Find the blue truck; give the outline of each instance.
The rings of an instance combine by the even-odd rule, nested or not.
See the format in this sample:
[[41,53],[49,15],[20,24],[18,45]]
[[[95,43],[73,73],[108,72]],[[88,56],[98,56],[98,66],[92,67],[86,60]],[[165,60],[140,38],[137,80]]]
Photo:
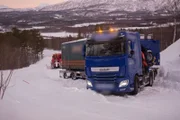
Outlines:
[[[148,36],[149,37],[145,39],[141,39],[140,34],[136,32],[126,32],[128,31],[122,32],[124,31],[99,31],[93,34],[90,39],[87,40],[83,50],[84,55],[85,59],[85,70],[87,78],[87,87],[98,92],[122,93],[130,93],[134,95],[138,93],[140,88],[147,86],[152,86],[155,78],[157,74],[157,67],[153,67],[155,64],[156,66],[160,65],[160,44],[159,40],[154,40]],[[145,55],[147,65],[145,67],[143,64],[143,55]]]
[[[105,92],[112,93],[130,93],[134,95],[138,93],[140,88],[147,86],[152,86],[158,70],[157,71],[158,67],[153,67],[160,65],[160,40],[154,40],[150,37],[141,39],[141,35],[136,32],[132,32],[116,30],[112,30],[104,31],[100,30],[92,34],[90,38],[69,42],[63,43],[62,46],[62,67],[67,70],[63,72],[64,79],[70,77],[75,80],[75,79],[80,78],[85,75],[87,83],[87,88],[98,92],[107,93]],[[69,73],[69,77],[67,77],[67,73]],[[144,62],[147,62],[145,67]],[[69,55],[71,57],[66,57]],[[81,57],[84,56],[84,59]],[[79,49],[83,49],[82,51]]]

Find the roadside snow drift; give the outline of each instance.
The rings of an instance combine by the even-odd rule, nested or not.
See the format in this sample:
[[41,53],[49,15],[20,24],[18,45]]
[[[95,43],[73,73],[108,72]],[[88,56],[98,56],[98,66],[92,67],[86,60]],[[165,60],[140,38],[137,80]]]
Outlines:
[[174,43],[175,44],[170,45],[167,49],[161,52],[161,71],[163,74],[162,78],[159,79],[158,85],[162,87],[167,88],[171,90],[175,90],[180,91],[180,39],[178,40]]
[[161,60],[162,64],[164,64],[168,62],[170,62],[179,61],[180,57],[180,39],[178,40],[173,44],[168,47],[168,48],[161,52],[161,58],[164,58],[162,59]]
[[161,53],[161,62],[164,69],[168,68],[166,76],[161,77],[157,77],[153,87],[147,87],[143,90],[136,96],[105,96],[86,89],[86,82],[82,80],[78,80],[74,81],[70,79],[65,79],[59,78],[58,70],[52,70],[47,67],[50,62],[52,54],[58,51],[46,50],[44,52],[44,59],[35,64],[23,69],[15,70],[13,75],[12,80],[7,90],[3,100],[0,100],[0,120],[130,120],[134,119],[139,120],[179,120],[180,118],[179,114],[180,108],[180,78],[180,68],[177,66],[180,66],[179,50],[180,48],[180,40],[171,46]]

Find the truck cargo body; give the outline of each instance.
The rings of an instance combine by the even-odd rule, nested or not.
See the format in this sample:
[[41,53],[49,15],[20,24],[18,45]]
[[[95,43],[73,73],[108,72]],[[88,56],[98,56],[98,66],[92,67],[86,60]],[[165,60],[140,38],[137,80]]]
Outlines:
[[[64,79],[65,78],[69,78],[69,77],[74,79],[81,78],[85,78],[84,70],[85,66],[85,63],[84,58],[82,54],[83,52],[82,53],[83,49],[82,51],[84,45],[86,41],[86,39],[81,39],[77,40],[68,42],[62,43],[61,47],[62,49],[62,69],[65,69],[62,71],[60,71],[60,74],[63,74]],[[63,75],[59,75],[61,76]]]
[[86,39],[82,39],[74,41],[73,41],[62,43],[62,47],[61,45],[62,51],[62,67],[63,69],[72,70],[79,70],[83,71],[84,69],[85,63],[84,58],[82,54],[83,45],[85,44]]

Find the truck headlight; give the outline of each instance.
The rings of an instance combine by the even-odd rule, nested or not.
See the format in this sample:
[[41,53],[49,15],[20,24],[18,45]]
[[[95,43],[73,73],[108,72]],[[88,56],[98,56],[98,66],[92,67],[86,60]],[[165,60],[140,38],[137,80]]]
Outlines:
[[129,80],[124,80],[120,82],[119,87],[125,87],[129,84]]
[[92,83],[89,81],[87,81],[87,85],[90,87],[93,87]]

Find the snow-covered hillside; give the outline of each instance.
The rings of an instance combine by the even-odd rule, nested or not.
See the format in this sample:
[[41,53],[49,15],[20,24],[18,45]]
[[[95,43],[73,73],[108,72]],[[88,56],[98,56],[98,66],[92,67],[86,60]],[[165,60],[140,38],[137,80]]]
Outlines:
[[161,11],[166,5],[167,7],[167,1],[169,0],[130,0],[132,1],[126,0],[64,0],[64,1],[57,4],[52,5],[44,4],[40,4],[40,6],[33,8],[26,8],[18,9],[6,7],[3,6],[2,9],[0,6],[0,12],[20,11],[60,11],[65,10],[72,13],[76,16],[80,15],[84,16],[91,16],[105,14],[111,14],[111,16],[116,15],[123,14],[119,12],[134,12],[141,11],[148,12]]
[[8,8],[8,7],[4,5],[0,5],[0,9],[3,8]]
[[16,10],[15,9],[7,7],[8,6],[0,5],[0,12],[8,12]]
[[12,8],[2,5],[0,5],[0,12],[10,12],[15,11],[19,12],[32,11],[38,11],[45,7],[46,7],[50,4],[47,4],[43,3],[45,4],[40,4],[40,5],[34,8]]
[[38,11],[43,8],[49,6],[49,4],[45,3],[41,3],[40,5],[34,8],[37,12]]
[[[168,68],[168,75],[161,77],[157,77],[157,78],[153,87],[147,87],[136,96],[128,96],[124,97],[116,96],[103,96],[85,88],[86,82],[82,80],[73,81],[70,79],[66,80],[58,77],[58,70],[47,69],[47,66],[50,62],[52,54],[59,51],[44,50],[44,59],[35,64],[23,69],[15,70],[12,80],[6,92],[4,99],[0,101],[0,120],[85,120],[130,120],[134,119],[143,120],[179,120],[180,118],[179,113],[180,109],[180,105],[179,101],[180,97],[180,66],[180,57],[179,57],[180,40],[171,46],[161,53],[161,61],[163,68]],[[172,56],[173,59],[168,59]]]
[[59,2],[58,4],[51,5],[45,4],[41,4],[38,6],[34,8],[20,9],[15,9],[2,6],[2,8],[0,5],[0,12],[9,11],[33,11],[31,10],[40,11],[55,11],[68,10],[77,11],[78,14],[78,11],[85,12],[92,12],[92,11],[109,13],[111,12],[115,12],[114,15],[119,14],[117,11],[128,11],[132,12],[141,11],[156,11],[164,9],[164,7],[168,7],[168,1],[170,0],[130,0],[132,1],[126,0],[64,0],[63,2]]
[[32,11],[35,9],[31,8],[11,8],[7,7],[1,8],[0,6],[0,12],[10,12],[15,11],[19,12]]
[[152,1],[146,0],[130,0],[132,1],[126,0],[68,0],[68,1],[50,6],[48,6],[42,9],[44,11],[55,11],[71,9],[75,9],[92,10],[104,10],[108,12],[113,11],[119,10],[122,11],[140,11],[145,10],[154,11],[159,9],[164,5],[163,2],[165,0],[150,0]]

